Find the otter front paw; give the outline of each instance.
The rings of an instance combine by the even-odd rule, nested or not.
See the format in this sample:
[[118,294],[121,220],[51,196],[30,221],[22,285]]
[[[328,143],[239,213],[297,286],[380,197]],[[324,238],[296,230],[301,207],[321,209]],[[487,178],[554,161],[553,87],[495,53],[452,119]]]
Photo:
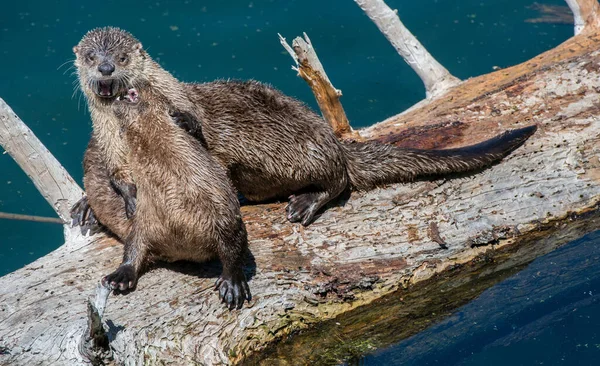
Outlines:
[[192,115],[186,112],[183,112],[175,110],[169,112],[170,116],[171,116],[173,121],[176,125],[184,130],[189,133],[193,135],[196,131],[195,125],[196,125],[195,121]]
[[136,184],[126,183],[111,176],[110,182],[115,192],[123,198],[125,206],[125,211],[127,219],[131,219],[134,215],[136,210],[137,200],[137,189]]
[[87,196],[83,196],[79,201],[75,203],[71,209],[70,213],[72,220],[72,227],[80,226],[82,234],[86,234],[88,231],[94,233],[100,230],[101,226],[97,220],[92,209],[91,208],[88,201]]
[[126,215],[127,218],[130,219],[134,216],[136,209],[136,204],[137,202],[136,197],[130,196],[124,196]]
[[102,280],[102,285],[106,287],[110,287],[115,290],[124,291],[130,289],[131,291],[135,287],[137,280],[137,275],[135,270],[133,266],[129,264],[122,264],[112,273],[106,276]]
[[230,275],[223,273],[220,278],[216,281],[215,288],[219,293],[219,299],[226,304],[227,307],[231,310],[235,308],[237,309],[241,309],[245,300],[250,301],[251,299],[251,294],[244,274],[242,270],[238,270],[236,274]]

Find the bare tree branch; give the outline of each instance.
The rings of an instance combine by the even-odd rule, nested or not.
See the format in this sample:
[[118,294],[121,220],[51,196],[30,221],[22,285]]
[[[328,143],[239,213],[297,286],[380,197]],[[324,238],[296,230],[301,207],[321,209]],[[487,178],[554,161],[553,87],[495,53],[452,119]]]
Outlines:
[[579,34],[586,28],[596,28],[600,27],[600,5],[597,0],[566,0],[566,1],[574,16],[574,31],[575,35]]
[[0,97],[0,144],[12,157],[32,180],[36,187],[65,223],[70,222],[70,209],[75,202],[81,198],[83,191],[55,158],[33,133],[4,101]]
[[460,80],[452,75],[438,62],[433,57],[408,29],[403,25],[396,12],[387,6],[383,0],[354,0],[369,17],[392,44],[401,57],[408,63],[419,76],[425,85],[427,99],[442,94],[450,88],[458,84]]
[[10,213],[0,212],[0,219],[6,219],[19,220],[37,222],[45,222],[52,223],[65,224],[65,222],[59,218],[48,217],[44,217],[31,215],[16,214]]

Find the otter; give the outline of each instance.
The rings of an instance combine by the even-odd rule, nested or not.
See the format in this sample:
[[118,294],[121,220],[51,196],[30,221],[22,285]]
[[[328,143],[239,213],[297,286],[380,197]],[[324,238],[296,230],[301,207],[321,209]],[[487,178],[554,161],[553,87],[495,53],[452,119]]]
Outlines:
[[[93,107],[94,135],[86,152],[84,181],[88,195],[73,210],[74,224],[91,224],[94,218],[118,236],[122,236],[127,226],[123,197],[110,188],[110,177],[104,165],[93,163],[96,155],[112,155],[105,147],[117,150],[118,128],[110,127],[105,133],[97,132],[96,121],[106,118],[107,113],[97,109],[95,105],[108,105],[114,101],[119,85],[127,81],[135,85],[137,79],[142,78],[163,92],[177,110],[191,113],[195,117],[180,126],[206,145],[207,151],[225,167],[235,188],[249,201],[261,201],[290,197],[286,212],[288,221],[309,225],[321,209],[347,189],[366,190],[392,183],[408,182],[423,176],[447,174],[477,170],[498,161],[522,144],[537,129],[533,126],[508,131],[487,141],[463,148],[443,150],[427,150],[405,149],[375,142],[344,142],[337,139],[330,125],[322,118],[301,102],[283,94],[271,86],[254,81],[218,81],[200,84],[180,82],[150,58],[137,40],[129,33],[121,29],[108,27],[91,30],[86,34],[76,48],[76,64],[82,89]],[[89,216],[90,206],[95,216]],[[100,136],[109,141],[99,142]]]
[[128,148],[126,158],[130,170],[128,174],[135,183],[135,188],[118,180],[114,180],[113,189],[127,197],[136,196],[135,213],[128,212],[131,222],[129,234],[124,241],[125,246],[122,264],[112,273],[103,278],[103,283],[111,285],[121,291],[134,288],[140,272],[145,265],[155,259],[171,261],[184,260],[203,262],[218,256],[223,266],[222,274],[216,284],[220,299],[231,308],[241,308],[245,300],[250,300],[250,291],[242,269],[244,256],[248,249],[246,228],[241,218],[239,202],[225,170],[201,145],[198,141],[175,124],[172,118],[178,121],[187,120],[189,116],[175,112],[167,99],[151,85],[144,85],[139,92],[133,88],[111,104],[118,119],[124,142]]

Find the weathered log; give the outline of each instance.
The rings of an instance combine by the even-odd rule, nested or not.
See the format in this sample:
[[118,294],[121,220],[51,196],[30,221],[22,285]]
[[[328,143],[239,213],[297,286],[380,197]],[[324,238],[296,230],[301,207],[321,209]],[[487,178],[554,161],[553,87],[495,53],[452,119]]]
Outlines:
[[[600,201],[600,124],[599,120],[600,34],[584,32],[554,49],[520,65],[466,81],[438,99],[362,131],[369,138],[404,146],[431,148],[453,147],[477,142],[510,128],[536,123],[540,130],[524,145],[500,163],[477,174],[436,181],[393,186],[363,193],[355,193],[327,210],[312,226],[304,228],[285,221],[283,203],[243,207],[253,259],[248,262],[247,272],[254,297],[252,303],[240,311],[228,312],[218,301],[212,287],[219,270],[218,264],[199,265],[191,263],[163,264],[143,275],[135,292],[110,298],[105,313],[112,356],[117,364],[224,364],[238,362],[289,334],[341,315],[400,289],[406,294],[435,282],[434,276],[493,254],[497,248],[519,247],[520,240],[536,234],[540,227],[570,219],[576,214],[596,207]],[[78,364],[84,361],[77,348],[87,324],[86,303],[100,277],[119,263],[123,248],[111,238],[98,236],[73,240],[41,259],[0,279],[0,364]],[[430,228],[432,221],[438,230],[437,235]],[[448,249],[440,249],[440,238]]]

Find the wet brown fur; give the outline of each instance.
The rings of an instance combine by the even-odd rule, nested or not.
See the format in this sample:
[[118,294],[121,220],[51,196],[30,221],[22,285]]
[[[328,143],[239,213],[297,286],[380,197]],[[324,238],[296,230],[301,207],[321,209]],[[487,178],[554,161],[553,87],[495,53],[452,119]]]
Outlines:
[[[372,142],[362,143],[343,143],[336,138],[330,126],[319,116],[302,103],[284,95],[274,88],[258,82],[218,81],[202,84],[182,84],[152,60],[142,49],[136,50],[123,46],[118,52],[132,52],[132,61],[139,51],[140,62],[131,64],[117,71],[128,74],[131,81],[142,75],[153,85],[159,86],[162,92],[178,110],[191,112],[200,125],[187,127],[196,138],[204,140],[208,150],[227,170],[234,185],[246,198],[257,201],[290,196],[290,202],[287,208],[288,219],[308,225],[323,206],[348,188],[366,190],[385,184],[410,181],[419,176],[459,172],[482,168],[500,159],[522,143],[535,131],[535,127],[511,131],[483,143],[462,149],[444,150],[410,150]],[[135,39],[127,32],[112,28],[92,30],[80,43],[80,47],[97,48],[92,40],[123,37],[127,46]],[[96,204],[100,199],[89,196],[94,211],[105,210]],[[88,183],[86,177],[86,190],[104,182],[94,179]],[[103,217],[115,214],[95,212],[98,219],[104,223]],[[98,114],[92,113],[93,119],[104,119]],[[100,149],[110,143],[98,143]],[[103,136],[115,136],[107,131]],[[120,197],[106,198],[119,201]],[[95,137],[97,125],[94,121]]]

